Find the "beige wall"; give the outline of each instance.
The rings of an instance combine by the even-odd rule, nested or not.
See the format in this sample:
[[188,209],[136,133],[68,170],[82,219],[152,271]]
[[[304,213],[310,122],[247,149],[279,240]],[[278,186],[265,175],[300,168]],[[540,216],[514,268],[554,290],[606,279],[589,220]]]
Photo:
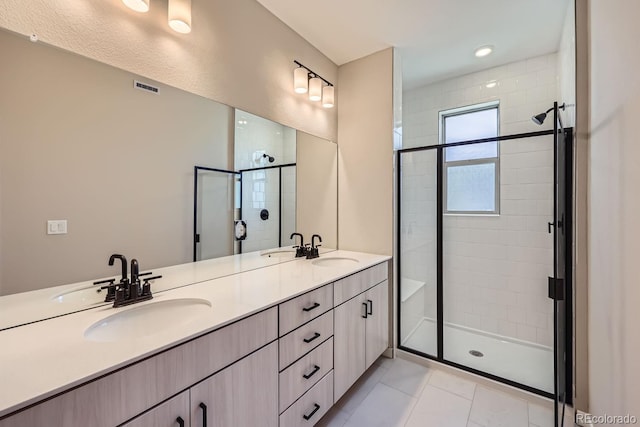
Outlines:
[[[328,248],[337,248],[337,204],[338,200],[337,161],[337,144],[302,132],[297,132],[296,203],[296,231],[302,233],[308,244],[313,234],[318,234],[323,238],[322,246]],[[289,244],[287,235],[283,239],[283,245]]]
[[338,101],[339,121],[338,135],[339,155],[338,180],[339,184],[339,241],[340,249],[392,255],[393,246],[393,52],[390,48],[339,67],[340,97]]
[[[0,242],[0,294],[7,294],[115,274],[120,270],[106,265],[110,253],[135,254],[144,269],[187,262],[192,258],[193,170],[195,164],[228,169],[233,167],[233,108],[163,85],[157,95],[133,89],[133,74],[48,46],[32,43],[2,30],[0,40],[4,60],[0,70],[0,190],[2,196]],[[46,235],[46,220],[68,219],[68,235]]]
[[640,335],[637,330],[640,323],[640,274],[638,268],[638,258],[640,254],[640,193],[637,188],[640,181],[638,130],[640,110],[640,51],[636,46],[640,35],[637,19],[640,14],[640,2],[633,0],[622,0],[607,2],[591,0],[590,5],[590,82],[591,108],[590,117],[589,240],[589,412],[596,414],[620,414],[631,413],[640,417],[640,365],[637,360],[640,349]]
[[336,141],[337,129],[337,109],[324,109],[317,103],[312,103],[304,96],[293,93],[292,86],[293,59],[297,59],[337,85],[338,98],[340,89],[337,80],[337,66],[301,37],[254,0],[192,0],[192,32],[188,35],[180,35],[167,26],[167,0],[152,0],[150,13],[141,14],[128,9],[121,1],[51,0],[3,0],[0,4],[0,26],[25,35],[35,33],[45,42],[238,108],[298,129]]

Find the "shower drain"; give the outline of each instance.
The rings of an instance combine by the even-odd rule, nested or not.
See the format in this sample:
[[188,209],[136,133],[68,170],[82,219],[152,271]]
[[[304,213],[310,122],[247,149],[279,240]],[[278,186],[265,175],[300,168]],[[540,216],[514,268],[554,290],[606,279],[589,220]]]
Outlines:
[[475,357],[483,357],[484,355],[483,353],[477,350],[470,350],[469,353],[470,354]]

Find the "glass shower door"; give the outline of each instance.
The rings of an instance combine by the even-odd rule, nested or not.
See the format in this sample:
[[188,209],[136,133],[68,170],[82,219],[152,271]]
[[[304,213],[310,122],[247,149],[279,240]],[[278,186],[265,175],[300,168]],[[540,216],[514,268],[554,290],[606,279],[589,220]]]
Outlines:
[[438,239],[437,224],[437,149],[400,153],[398,159],[400,172],[398,179],[400,203],[399,208],[399,218],[400,262],[398,267],[401,282],[399,300],[400,323],[399,328],[399,345],[425,355],[434,357],[438,356],[437,257],[437,243]]

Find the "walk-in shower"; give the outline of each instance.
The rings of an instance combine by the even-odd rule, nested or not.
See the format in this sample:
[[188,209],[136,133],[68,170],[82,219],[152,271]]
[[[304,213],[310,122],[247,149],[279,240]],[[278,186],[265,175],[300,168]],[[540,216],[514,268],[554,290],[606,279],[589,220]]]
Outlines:
[[570,212],[571,129],[562,129],[556,105],[552,110],[557,124],[554,129],[517,134],[491,137],[451,142],[444,137],[442,144],[398,150],[396,159],[398,228],[397,232],[398,314],[398,348],[549,397],[560,395],[563,402],[566,377],[565,358],[567,315],[564,310],[570,292],[559,292],[571,283],[564,275],[569,273]]

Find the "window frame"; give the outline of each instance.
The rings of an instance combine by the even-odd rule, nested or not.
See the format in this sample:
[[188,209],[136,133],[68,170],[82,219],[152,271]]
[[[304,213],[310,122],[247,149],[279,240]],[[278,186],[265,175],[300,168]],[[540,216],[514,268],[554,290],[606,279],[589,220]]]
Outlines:
[[[480,158],[464,160],[446,161],[446,147],[443,151],[443,214],[449,215],[496,216],[500,214],[500,142],[496,140],[496,157]],[[493,164],[495,172],[494,211],[448,210],[448,184],[447,180],[449,167],[453,167],[477,165],[483,164]],[[496,110],[497,130],[497,135],[500,135],[500,102],[497,100],[488,102],[481,103],[445,110],[439,112],[439,144],[445,144],[446,128],[446,118],[454,116],[495,109]]]

